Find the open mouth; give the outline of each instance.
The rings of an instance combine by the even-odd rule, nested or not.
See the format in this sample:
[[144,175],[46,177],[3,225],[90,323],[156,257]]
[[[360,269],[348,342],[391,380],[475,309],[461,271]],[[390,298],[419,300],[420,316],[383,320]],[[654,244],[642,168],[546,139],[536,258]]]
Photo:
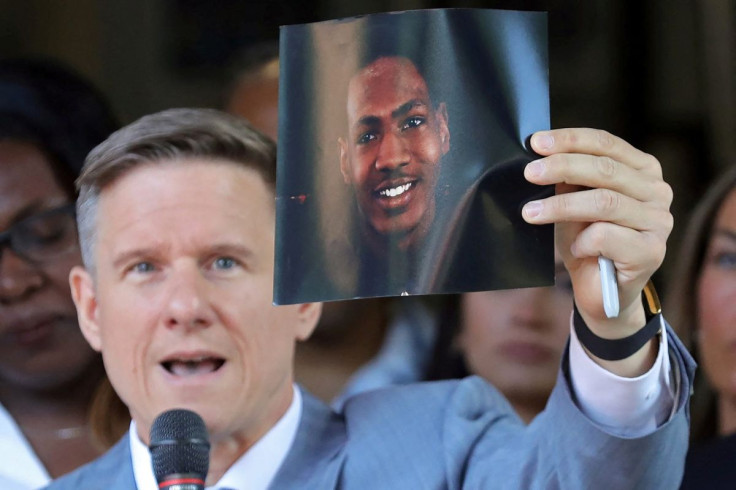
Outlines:
[[218,371],[225,363],[224,359],[213,357],[201,357],[189,359],[175,359],[164,361],[161,363],[165,370],[174,375],[182,377],[188,377],[202,375],[212,373]]

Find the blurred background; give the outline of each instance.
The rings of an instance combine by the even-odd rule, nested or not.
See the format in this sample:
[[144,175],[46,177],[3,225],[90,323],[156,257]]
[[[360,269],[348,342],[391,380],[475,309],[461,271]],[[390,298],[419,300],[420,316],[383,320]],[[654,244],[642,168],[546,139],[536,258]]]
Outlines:
[[668,274],[688,212],[710,179],[736,159],[736,4],[731,0],[638,0],[460,1],[444,2],[428,0],[272,0],[268,1],[236,0],[0,0],[0,57],[41,56],[61,60],[91,79],[108,95],[118,116],[125,124],[146,113],[177,106],[221,106],[223,93],[231,78],[233,62],[244,49],[263,40],[278,39],[279,26],[384,11],[425,8],[472,7],[549,11],[551,110],[552,127],[588,126],[606,129],[660,158],[667,180],[675,190],[674,212],[676,223],[662,276]]

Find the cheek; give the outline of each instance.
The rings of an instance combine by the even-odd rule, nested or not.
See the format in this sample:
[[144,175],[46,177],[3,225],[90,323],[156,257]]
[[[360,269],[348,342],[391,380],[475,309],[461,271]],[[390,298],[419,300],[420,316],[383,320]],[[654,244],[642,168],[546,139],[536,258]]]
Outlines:
[[375,151],[372,147],[376,145],[369,145],[357,147],[351,152],[350,163],[350,170],[353,183],[359,184],[366,181],[372,169],[374,168],[373,163],[375,160]]
[[438,164],[442,156],[440,143],[438,134],[434,131],[429,130],[418,134],[411,140],[411,144],[413,152],[417,157],[420,163],[425,165],[425,172],[435,174],[438,167]]
[[554,312],[555,323],[553,327],[554,335],[562,349],[564,346],[570,334],[572,310],[573,308],[573,301],[572,294],[566,292],[564,293],[557,293],[563,296],[562,297],[555,299],[555,314]]
[[464,298],[462,304],[462,311],[463,325],[459,340],[462,348],[469,357],[487,356],[489,352],[499,338],[499,327],[503,322],[500,313],[505,310],[496,307],[495,293],[467,293]]
[[271,390],[275,387],[282,387],[290,383],[295,341],[293,321],[289,316],[271,311],[267,314],[255,315],[251,311],[249,316],[243,316],[239,318],[248,318],[247,324],[242,324],[237,334],[239,338],[233,341],[238,344],[239,355],[243,364],[244,374],[252,386],[260,386],[267,390]]
[[78,252],[62,259],[57,260],[44,267],[47,276],[53,284],[54,288],[62,292],[69,297],[69,301],[71,302],[71,293],[69,283],[69,273],[74,266],[82,264]]
[[736,285],[735,274],[706,268],[698,284],[697,294],[698,352],[704,371],[719,391],[736,391],[736,387],[733,379],[736,372],[736,298]]
[[736,274],[722,272],[711,268],[705,270],[698,283],[697,294],[697,312],[698,328],[702,330],[702,334],[710,337],[723,335],[731,332],[736,316]]
[[102,350],[106,355],[112,366],[119,370],[128,371],[136,369],[142,361],[141,356],[146,346],[151,343],[156,318],[155,313],[158,309],[154,298],[141,298],[136,295],[131,295],[123,289],[109,293],[115,295],[114,299],[104,293],[99,295],[98,314],[98,325],[100,325],[100,337]]

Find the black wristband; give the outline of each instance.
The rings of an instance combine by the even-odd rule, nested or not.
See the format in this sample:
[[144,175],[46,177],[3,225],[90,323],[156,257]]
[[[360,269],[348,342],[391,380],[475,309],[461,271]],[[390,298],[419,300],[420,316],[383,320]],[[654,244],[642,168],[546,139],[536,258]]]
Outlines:
[[624,359],[632,355],[640,349],[660,331],[661,323],[661,314],[655,314],[648,321],[645,326],[629,337],[618,339],[606,339],[598,336],[589,329],[585,323],[576,306],[574,306],[574,314],[573,321],[576,334],[580,342],[586,349],[598,358],[610,361],[614,361]]
[[574,310],[573,323],[578,339],[587,350],[597,357],[605,360],[614,361],[624,359],[634,354],[660,331],[661,323],[661,308],[657,293],[651,280],[649,280],[643,290],[642,297],[647,323],[640,330],[628,337],[620,339],[605,339],[598,336],[591,331],[585,323],[574,303]]

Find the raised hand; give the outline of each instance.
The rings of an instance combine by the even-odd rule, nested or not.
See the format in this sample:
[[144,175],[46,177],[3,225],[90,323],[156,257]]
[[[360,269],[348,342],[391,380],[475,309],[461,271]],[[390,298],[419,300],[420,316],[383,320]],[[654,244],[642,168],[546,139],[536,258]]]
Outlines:
[[[531,140],[533,150],[544,157],[526,165],[525,178],[534,184],[556,184],[556,195],[542,200],[527,203],[522,212],[525,220],[531,224],[555,223],[556,244],[572,280],[576,304],[588,327],[601,337],[614,339],[628,336],[644,326],[645,320],[640,291],[664,259],[667,238],[673,227],[673,218],[669,211],[672,198],[672,188],[663,180],[661,166],[656,158],[637,149],[621,139],[601,130],[579,128],[536,132]],[[598,262],[599,254],[612,259],[617,271],[621,312],[617,318],[608,319],[603,310]]]

